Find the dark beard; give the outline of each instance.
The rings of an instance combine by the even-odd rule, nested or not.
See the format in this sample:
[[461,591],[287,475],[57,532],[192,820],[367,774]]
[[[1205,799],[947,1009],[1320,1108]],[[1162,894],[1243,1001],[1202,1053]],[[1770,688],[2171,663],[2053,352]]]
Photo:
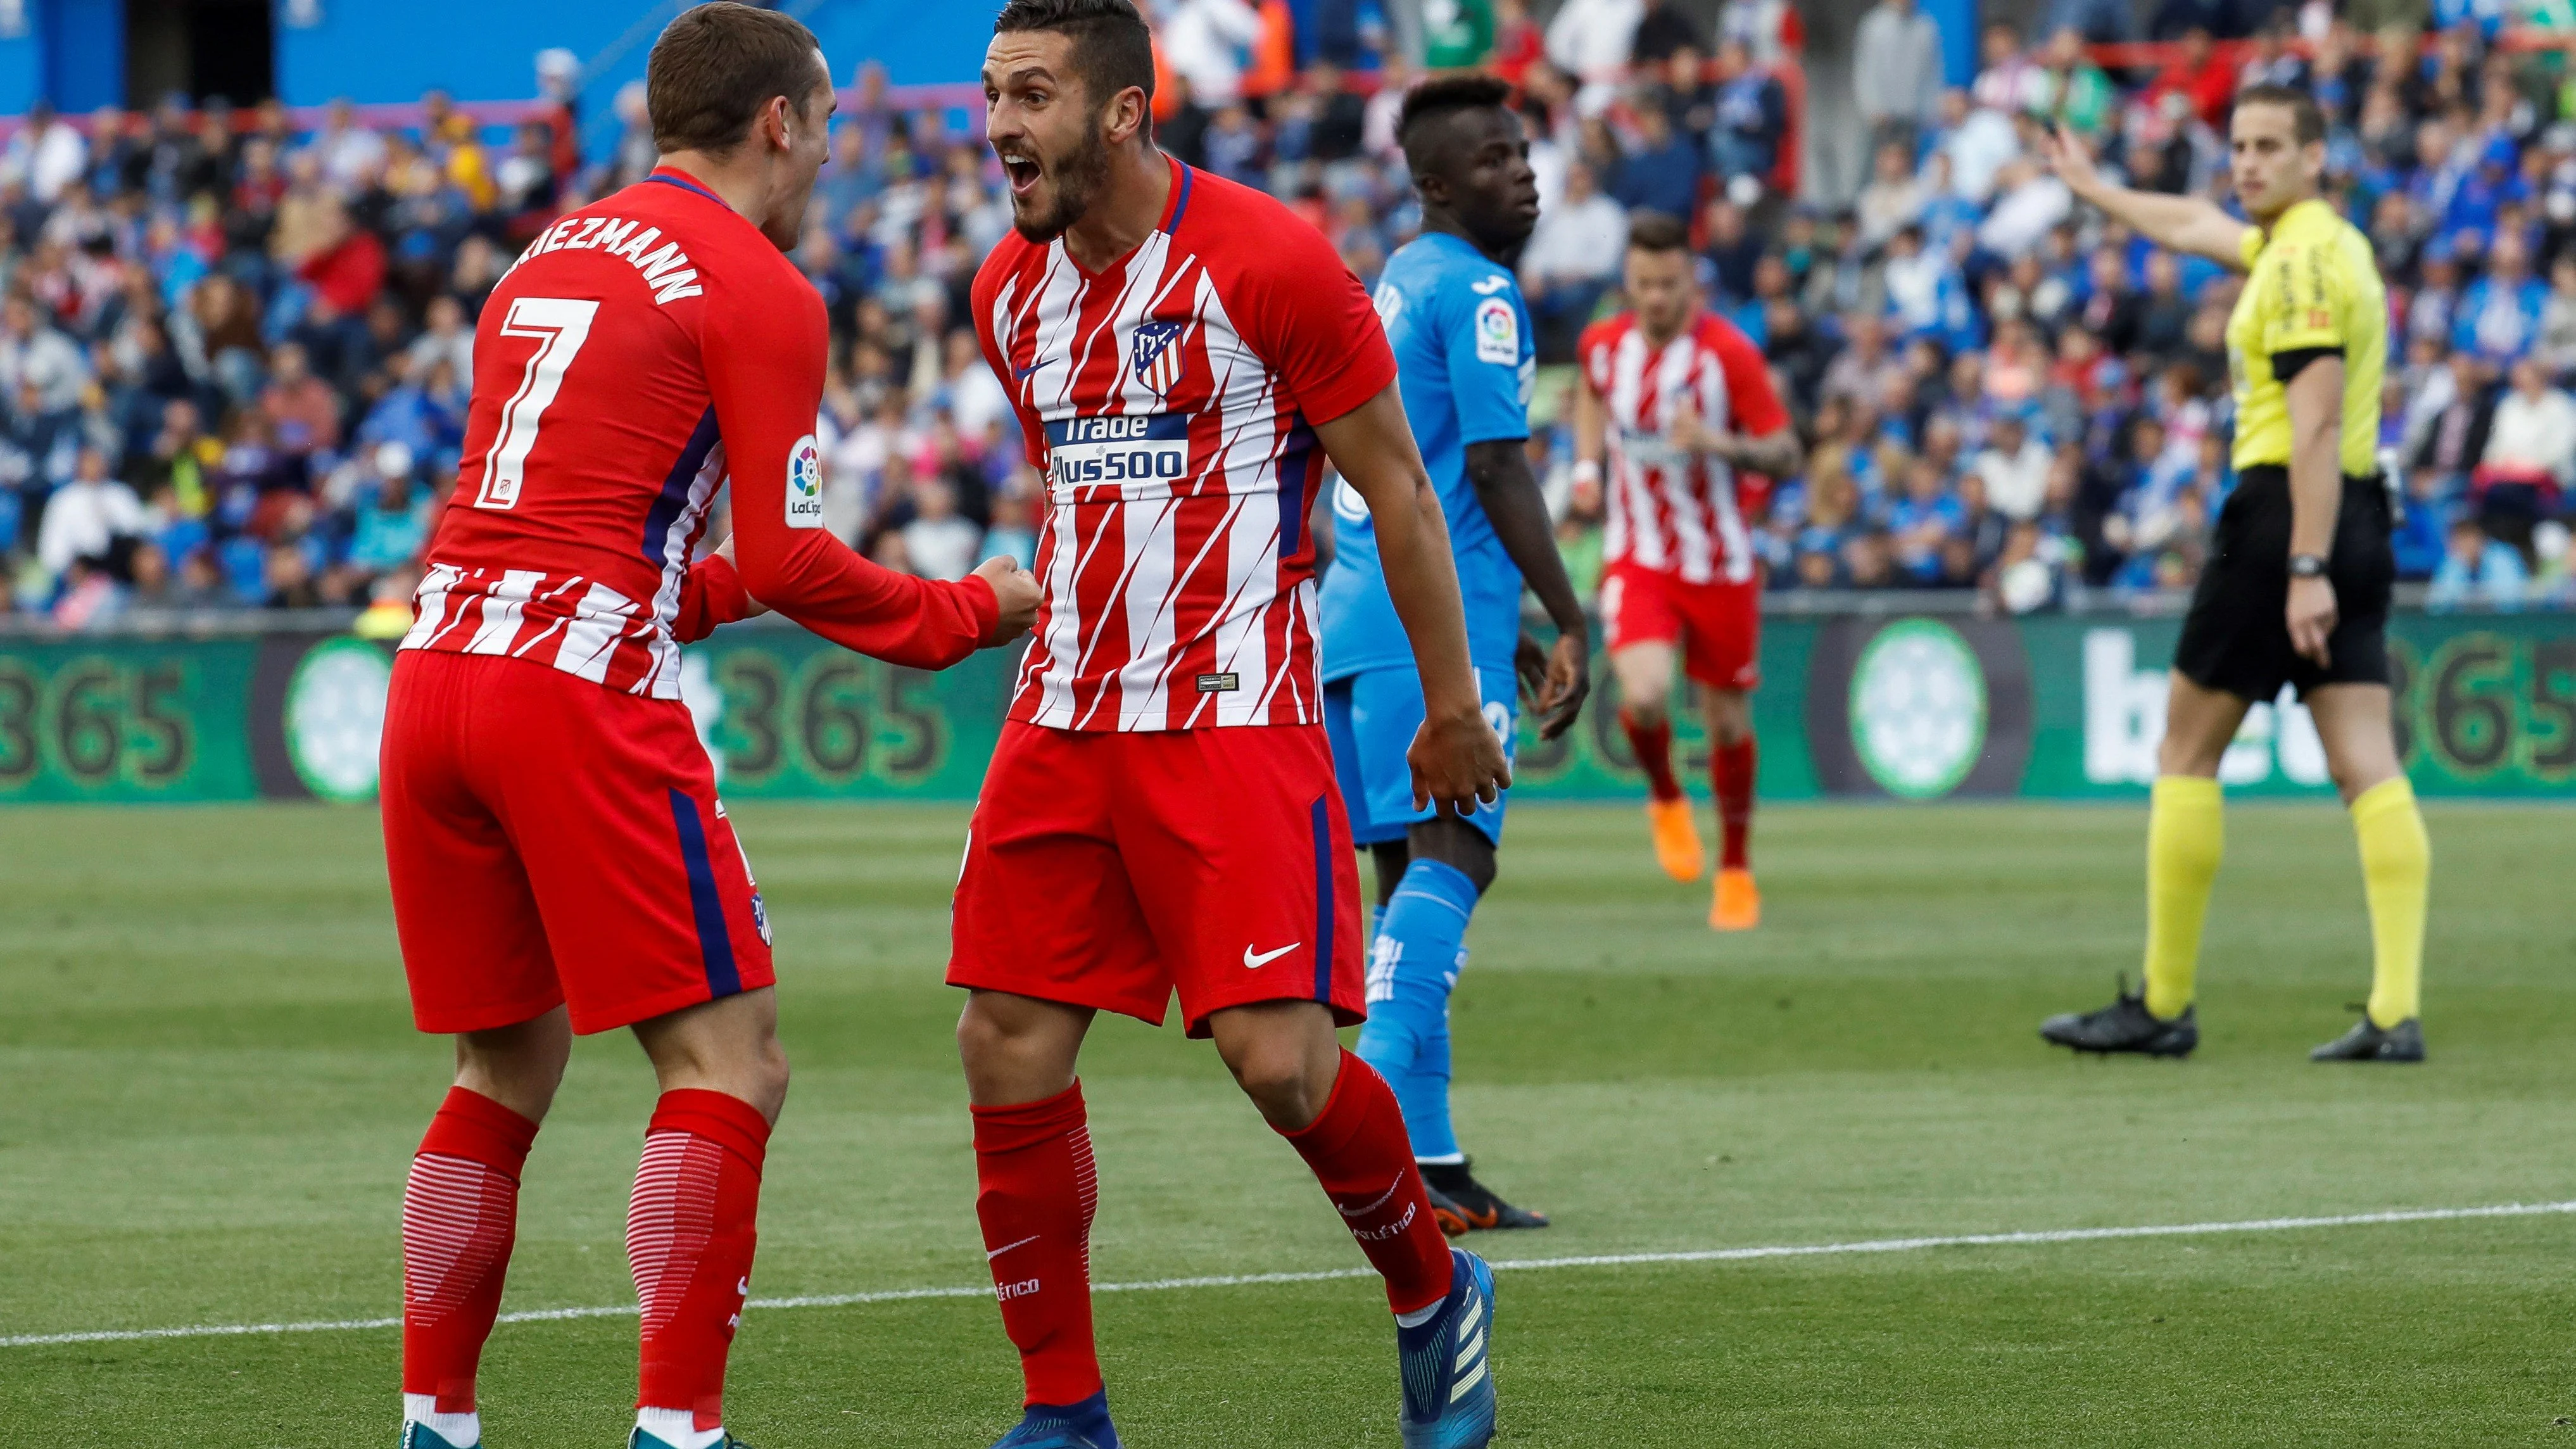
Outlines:
[[1083,146],[1056,168],[1054,205],[1043,215],[1027,216],[1015,205],[1014,226],[1028,241],[1043,244],[1052,242],[1084,217],[1090,204],[1107,182],[1110,158],[1095,126],[1087,128]]

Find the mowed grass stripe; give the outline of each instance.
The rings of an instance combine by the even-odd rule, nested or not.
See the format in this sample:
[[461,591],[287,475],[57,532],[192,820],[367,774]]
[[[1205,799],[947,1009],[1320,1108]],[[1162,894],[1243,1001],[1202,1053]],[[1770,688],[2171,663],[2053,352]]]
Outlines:
[[[1957,1247],[2038,1246],[2098,1241],[2325,1229],[2460,1220],[2576,1214],[2576,1200],[2187,1224],[2124,1226],[1898,1238],[1809,1245],[1773,1245],[1721,1249],[1585,1255],[1542,1259],[1490,1260],[1497,1271],[1691,1264],[1798,1257],[1901,1252]],[[400,1326],[399,1317],[353,1320],[81,1332],[0,1337],[0,1347],[9,1347],[384,1329]],[[1320,1282],[1376,1276],[1374,1267],[1329,1270],[1205,1276],[1093,1284],[1094,1293],[1137,1293]],[[766,1309],[822,1308],[935,1299],[981,1298],[993,1290],[977,1285],[751,1299],[747,1307]],[[633,1316],[638,1307],[631,1304],[508,1312],[497,1316],[500,1324]]]

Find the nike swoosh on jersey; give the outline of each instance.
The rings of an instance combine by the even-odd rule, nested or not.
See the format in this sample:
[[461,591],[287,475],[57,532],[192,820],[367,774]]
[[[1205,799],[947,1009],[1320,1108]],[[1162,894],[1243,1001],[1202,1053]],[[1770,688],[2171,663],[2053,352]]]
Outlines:
[[1247,969],[1256,969],[1296,949],[1302,945],[1302,941],[1270,951],[1256,954],[1250,945],[1244,948],[1243,963]]

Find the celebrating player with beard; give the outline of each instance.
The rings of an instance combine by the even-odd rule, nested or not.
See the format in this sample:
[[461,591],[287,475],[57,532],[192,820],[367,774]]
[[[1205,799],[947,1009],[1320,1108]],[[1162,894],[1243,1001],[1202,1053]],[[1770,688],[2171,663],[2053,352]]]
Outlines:
[[1151,141],[1152,39],[1129,0],[1011,0],[999,14],[983,71],[990,139],[1008,174],[1016,225],[977,274],[973,320],[1049,491],[1035,568],[1045,598],[976,811],[955,903],[950,981],[972,991],[958,1031],[974,1118],[979,1215],[1007,1332],[1023,1356],[1024,1418],[998,1442],[1016,1449],[1109,1449],[1117,1444],[1093,1340],[1087,1265],[1094,1173],[1076,1061],[1087,1028],[1102,1008],[1158,1023],[1176,989],[1189,1034],[1208,1037],[1262,1115],[1304,1158],[1385,1284],[1397,1321],[1405,1443],[1471,1449],[1491,1438],[1490,1270],[1442,1238],[1388,1084],[1333,1036],[1364,1016],[1357,871],[1323,726],[1309,508],[1328,456],[1371,510],[1392,601],[1411,639],[1427,710],[1410,752],[1413,798],[1455,811],[1494,801],[1510,781],[1503,747],[1484,719],[1439,503],[1408,431],[1387,345],[1364,292],[1320,234],[1273,199],[1169,159]]

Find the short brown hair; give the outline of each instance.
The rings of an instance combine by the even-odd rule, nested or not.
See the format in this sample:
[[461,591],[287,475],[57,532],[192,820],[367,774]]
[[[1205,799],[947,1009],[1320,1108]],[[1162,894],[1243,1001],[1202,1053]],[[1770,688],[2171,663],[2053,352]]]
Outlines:
[[2236,108],[2251,104],[2282,106],[2289,109],[2293,117],[2295,139],[2300,146],[2323,142],[2326,136],[2326,122],[2318,102],[2307,92],[2276,84],[2260,84],[2242,89],[2235,96],[2233,104]]
[[1630,215],[1627,246],[1632,249],[1656,253],[1688,250],[1687,229],[1679,219],[1664,213],[1648,210],[1639,210]]
[[801,114],[817,79],[819,43],[809,28],[782,13],[724,0],[687,9],[664,30],[650,54],[647,71],[647,107],[657,148],[662,152],[697,151],[723,156],[746,140],[754,119],[772,98],[783,97]]
[[1156,89],[1152,31],[1132,0],[1006,0],[994,21],[994,33],[1052,32],[1066,35],[1071,43],[1070,64],[1083,83],[1086,100],[1095,113],[1111,98],[1129,87],[1141,89],[1150,103]]

